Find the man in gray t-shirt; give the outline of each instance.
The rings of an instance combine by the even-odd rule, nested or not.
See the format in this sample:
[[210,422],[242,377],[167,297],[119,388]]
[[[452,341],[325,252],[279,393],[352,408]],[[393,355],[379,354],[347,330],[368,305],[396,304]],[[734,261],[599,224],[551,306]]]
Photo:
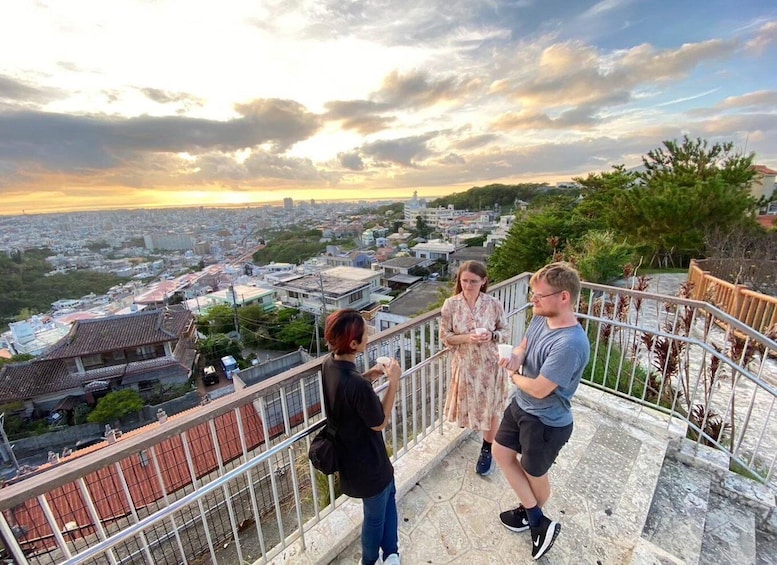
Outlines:
[[551,494],[548,473],[560,450],[571,436],[573,425],[571,399],[577,388],[590,356],[590,345],[586,334],[576,319],[574,308],[580,294],[580,279],[575,269],[566,263],[552,263],[535,273],[530,280],[534,316],[520,345],[514,349],[510,358],[500,360],[499,364],[509,370],[517,390],[505,412],[494,442],[493,455],[521,503],[518,507],[501,513],[499,518],[507,528],[517,532],[531,529],[533,558],[538,559],[550,549],[560,531],[561,525],[542,514],[542,507]]

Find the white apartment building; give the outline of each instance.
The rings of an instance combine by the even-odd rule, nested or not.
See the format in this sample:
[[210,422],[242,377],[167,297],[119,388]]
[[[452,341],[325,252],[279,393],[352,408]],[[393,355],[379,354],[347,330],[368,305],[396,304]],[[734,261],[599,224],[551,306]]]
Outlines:
[[47,316],[36,315],[26,321],[14,322],[9,324],[10,331],[3,334],[4,340],[10,345],[13,354],[26,354],[37,356],[66,335],[70,328],[70,324],[56,321]]
[[470,213],[463,210],[456,210],[451,204],[447,207],[427,208],[426,201],[417,197],[417,191],[415,191],[411,200],[406,203],[404,207],[404,221],[406,225],[414,226],[419,216],[423,218],[426,224],[436,229],[442,226],[447,226],[455,218]]
[[371,294],[380,288],[381,273],[366,269],[350,267],[335,267],[316,274],[305,275],[280,281],[273,286],[280,301],[287,306],[297,308],[310,313],[318,314],[322,313],[322,298],[327,313],[343,308],[363,309],[371,303]]
[[144,235],[144,243],[146,248],[150,250],[160,249],[167,250],[193,250],[195,243],[194,239],[190,234],[170,233],[153,233]]
[[491,243],[498,247],[506,238],[515,220],[515,215],[505,215],[500,217],[499,222],[493,232],[487,235],[485,243],[487,245]]
[[439,240],[431,240],[424,243],[420,243],[410,249],[414,256],[418,258],[427,259],[434,261],[440,259],[450,261],[450,255],[459,248],[464,246],[458,246],[452,243]]

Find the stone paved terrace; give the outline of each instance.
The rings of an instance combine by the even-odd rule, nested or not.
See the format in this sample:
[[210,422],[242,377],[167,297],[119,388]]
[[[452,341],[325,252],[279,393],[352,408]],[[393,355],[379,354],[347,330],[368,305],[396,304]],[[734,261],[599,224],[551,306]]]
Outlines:
[[[777,564],[775,495],[767,488],[727,472],[725,465],[711,449],[692,450],[693,444],[683,443],[684,429],[668,425],[663,415],[587,387],[582,387],[574,403],[576,430],[551,471],[552,495],[544,511],[562,524],[561,534],[542,563],[605,565],[609,564],[666,565],[685,563]],[[400,549],[403,564],[511,564],[532,562],[529,533],[511,533],[499,523],[498,512],[516,506],[515,496],[498,468],[487,478],[477,476],[473,469],[480,445],[480,435],[447,427],[444,438],[430,438],[438,454],[420,463],[407,456],[397,463],[400,524]],[[342,565],[360,563],[360,501],[347,500],[306,537],[307,550],[294,545],[273,563],[300,564],[332,563]],[[727,523],[731,515],[738,516],[736,528]]]

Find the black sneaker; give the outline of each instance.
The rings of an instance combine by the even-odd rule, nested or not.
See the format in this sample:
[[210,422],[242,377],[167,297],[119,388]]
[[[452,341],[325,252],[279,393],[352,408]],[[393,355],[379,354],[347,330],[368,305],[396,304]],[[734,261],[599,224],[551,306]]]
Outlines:
[[536,560],[543,556],[552,546],[561,529],[561,525],[557,522],[551,520],[544,515],[539,526],[531,528],[532,548],[532,557]]
[[523,532],[530,528],[527,513],[525,509],[521,504],[516,508],[500,513],[500,520],[505,527],[514,532]]
[[494,467],[492,455],[491,451],[485,448],[481,448],[481,452],[476,465],[476,473],[482,476],[488,476],[492,472]]

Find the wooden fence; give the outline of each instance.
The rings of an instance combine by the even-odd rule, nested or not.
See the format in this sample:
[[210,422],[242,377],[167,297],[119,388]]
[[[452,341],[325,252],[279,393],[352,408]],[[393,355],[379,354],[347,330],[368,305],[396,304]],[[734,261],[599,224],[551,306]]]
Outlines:
[[687,279],[693,284],[692,298],[711,303],[733,317],[764,334],[777,323],[777,298],[756,292],[740,284],[734,284],[712,276],[701,268],[695,260],[691,260]]

